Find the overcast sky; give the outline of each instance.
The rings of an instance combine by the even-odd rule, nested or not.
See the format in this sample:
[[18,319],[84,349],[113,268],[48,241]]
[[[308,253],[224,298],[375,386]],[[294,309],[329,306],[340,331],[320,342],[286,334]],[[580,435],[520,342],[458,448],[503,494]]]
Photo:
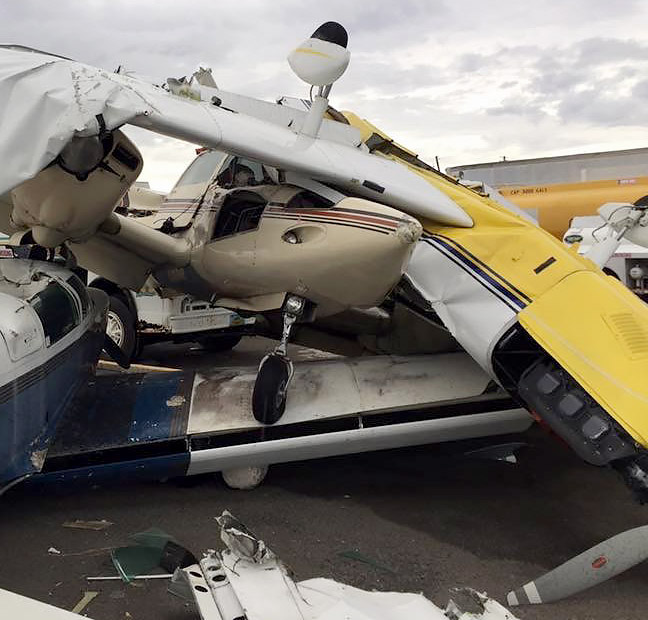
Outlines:
[[[284,57],[323,21],[337,20],[348,29],[352,64],[332,90],[331,105],[355,111],[431,162],[438,155],[442,166],[488,161],[648,146],[648,3],[640,0],[516,0],[374,0],[370,1],[332,0],[317,4],[300,0],[239,0],[232,2],[193,0],[56,0],[8,0],[0,4],[1,42],[28,45],[111,70],[120,65],[158,79],[189,74],[199,65],[210,66],[219,87],[272,101],[278,95],[306,96],[308,88],[293,75]],[[193,155],[193,147],[138,130],[131,133],[146,158],[142,178],[158,189],[168,190]]]

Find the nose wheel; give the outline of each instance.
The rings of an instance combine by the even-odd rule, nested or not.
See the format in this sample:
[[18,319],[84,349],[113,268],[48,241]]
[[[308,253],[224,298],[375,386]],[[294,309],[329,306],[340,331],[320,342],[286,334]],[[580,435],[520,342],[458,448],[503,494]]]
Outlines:
[[287,354],[287,345],[293,325],[302,316],[305,306],[305,299],[294,295],[287,296],[282,309],[283,327],[281,340],[275,350],[264,357],[260,363],[252,397],[252,408],[255,419],[264,424],[272,424],[278,421],[285,411],[288,388],[294,372],[293,365]]

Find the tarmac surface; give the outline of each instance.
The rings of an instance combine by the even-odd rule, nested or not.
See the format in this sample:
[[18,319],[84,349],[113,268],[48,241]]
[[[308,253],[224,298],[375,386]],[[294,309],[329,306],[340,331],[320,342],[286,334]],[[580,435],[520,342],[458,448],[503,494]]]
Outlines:
[[[193,607],[168,594],[163,580],[125,584],[119,581],[87,583],[86,575],[114,575],[109,549],[128,543],[128,535],[154,527],[162,528],[199,556],[204,549],[222,547],[214,518],[227,508],[262,538],[293,571],[297,580],[323,576],[370,590],[421,591],[438,605],[444,607],[454,586],[469,586],[487,593],[504,604],[506,593],[619,531],[646,524],[648,507],[638,506],[614,473],[585,465],[560,443],[536,427],[526,436],[531,446],[520,454],[519,464],[463,458],[460,451],[437,447],[413,448],[273,466],[262,486],[252,491],[233,491],[216,476],[43,493],[18,487],[0,499],[0,587],[71,610],[87,591],[100,592],[83,613],[96,620],[180,620],[200,617]],[[640,565],[611,581],[560,603],[513,610],[520,619],[636,620],[648,617],[648,566]],[[242,342],[231,354],[208,354],[193,346],[154,345],[144,350],[144,361],[198,368],[218,364],[255,364],[270,343],[259,339]],[[64,528],[63,522],[74,520],[108,520],[114,524],[102,532]],[[295,350],[298,360],[312,356],[312,351]],[[50,546],[62,552],[58,556],[47,553]]]

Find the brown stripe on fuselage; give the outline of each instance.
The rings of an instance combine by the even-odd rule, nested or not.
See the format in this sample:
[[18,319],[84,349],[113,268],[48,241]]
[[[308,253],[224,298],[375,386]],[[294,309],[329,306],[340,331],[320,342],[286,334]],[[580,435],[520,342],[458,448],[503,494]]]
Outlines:
[[282,209],[272,208],[268,210],[273,213],[280,213],[288,215],[305,216],[311,216],[330,219],[337,219],[341,221],[365,223],[374,225],[378,225],[393,230],[397,227],[398,223],[381,217],[379,214],[370,214],[376,216],[373,217],[351,214],[332,209],[324,211],[325,210],[293,209]]
[[335,226],[353,227],[362,230],[384,234],[391,234],[394,230],[370,224],[365,224],[340,220],[331,218],[319,218],[315,216],[308,216],[302,217],[290,214],[265,213],[262,218],[286,220],[288,222],[312,222],[325,224]]

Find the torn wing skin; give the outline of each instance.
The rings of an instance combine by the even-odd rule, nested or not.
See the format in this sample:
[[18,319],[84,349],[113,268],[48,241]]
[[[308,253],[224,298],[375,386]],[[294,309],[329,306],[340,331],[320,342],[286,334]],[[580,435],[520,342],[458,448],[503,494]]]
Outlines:
[[[159,133],[262,161],[283,170],[292,170],[339,185],[358,195],[454,226],[472,226],[471,218],[452,200],[404,167],[349,145],[320,138],[309,138],[281,125],[223,109],[209,103],[176,96],[159,87],[122,74],[111,74],[87,65],[37,53],[0,48],[0,100],[10,103],[3,114],[15,129],[11,136],[20,136],[20,144],[6,136],[0,143],[0,161],[13,162],[0,172],[0,195],[37,174],[55,159],[74,136],[96,136],[102,131],[111,131],[127,122]],[[22,105],[23,101],[36,102],[28,108]]]

